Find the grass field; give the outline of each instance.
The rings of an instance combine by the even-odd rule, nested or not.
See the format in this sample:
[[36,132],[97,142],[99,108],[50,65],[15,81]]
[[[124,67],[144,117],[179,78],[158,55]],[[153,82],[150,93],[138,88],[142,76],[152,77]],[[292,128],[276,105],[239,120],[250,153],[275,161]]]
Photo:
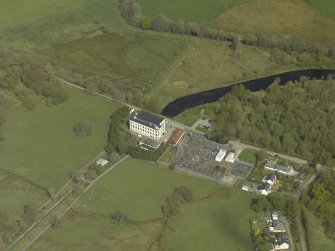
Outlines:
[[216,251],[223,250],[252,250],[252,247],[249,232],[250,231],[249,220],[254,213],[250,210],[250,194],[239,190],[232,190],[229,199],[221,199],[213,198],[199,202],[183,207],[182,212],[169,222],[169,226],[173,229],[171,235],[166,238],[165,243],[168,251],[177,251],[181,250],[185,251],[206,250]]
[[[251,240],[249,236],[249,218],[253,213],[249,210],[250,194],[237,190],[226,190],[224,198],[214,196],[209,199],[204,199],[182,207],[181,213],[171,218],[168,222],[169,230],[162,232],[163,222],[160,206],[171,193],[176,186],[185,185],[193,189],[198,199],[217,191],[220,185],[200,178],[189,176],[154,165],[140,160],[128,159],[122,163],[94,186],[74,207],[75,213],[70,215],[63,219],[61,224],[52,229],[40,240],[36,244],[32,250],[60,250],[73,250],[74,246],[80,250],[109,250],[112,244],[114,250],[151,250],[160,251],[164,246],[168,250],[203,250],[206,246],[212,250],[222,250],[223,246],[231,248],[241,248],[238,250],[251,250]],[[129,215],[130,223],[116,227],[110,223],[109,215],[115,210],[119,210]],[[156,242],[161,232],[164,234],[159,246]]]
[[321,12],[321,14],[328,16],[333,17],[335,16],[335,1],[331,0],[308,0],[315,8]]
[[[47,107],[43,104],[39,104],[32,112],[26,112],[16,108],[1,108],[7,120],[5,128],[5,141],[0,143],[0,169],[7,170],[24,177],[41,186],[59,188],[68,178],[71,170],[80,168],[101,152],[106,141],[106,137],[109,117],[115,109],[115,105],[100,98],[83,93],[72,89],[68,89],[69,96],[69,100],[63,104],[52,107]],[[85,138],[79,138],[75,136],[72,131],[73,124],[82,120],[87,121],[92,127],[92,136]]]
[[102,70],[109,72],[115,72],[121,76],[125,76],[131,78],[143,78],[154,82],[170,63],[175,60],[179,53],[183,51],[187,44],[187,40],[161,37],[154,34],[135,33],[134,35],[125,35],[117,33],[110,33],[91,38],[76,40],[56,47],[54,54],[56,58],[68,62],[85,67]]
[[244,150],[239,154],[238,159],[254,165],[256,164],[256,153],[259,151],[251,149],[250,149],[246,149]]
[[[305,0],[288,1],[266,0],[251,0],[244,4],[232,8],[225,12],[217,18],[218,23],[222,28],[237,32],[270,35],[287,36],[300,41],[305,40],[323,45],[334,47],[335,41],[335,33],[332,31],[335,24],[335,19],[322,16],[309,4]],[[334,11],[328,3],[328,7],[330,11],[334,12]],[[316,4],[316,6],[326,6],[326,4]]]
[[234,6],[248,1],[246,0],[212,0],[202,1],[186,0],[182,1],[174,0],[158,0],[154,1],[146,0],[139,0],[142,10],[142,14],[146,16],[152,17],[160,15],[164,15],[174,20],[181,19],[188,22],[196,22],[200,24],[211,26],[216,26],[215,18],[221,13],[230,8]]
[[[183,58],[179,59],[177,66],[172,73],[162,80],[160,84],[155,86],[152,91],[153,95],[161,94],[164,105],[174,99],[174,98],[197,92],[228,85],[248,79],[254,79],[260,76],[268,75],[297,67],[293,65],[279,65],[271,61],[271,55],[269,50],[265,49],[247,46],[241,46],[241,57],[234,56],[231,48],[226,43],[200,39],[198,44],[193,47]],[[171,88],[174,90],[171,96]]]
[[[45,191],[37,187],[26,180],[18,177],[12,174],[0,171],[0,210],[8,214],[9,216],[8,225],[15,225],[17,219],[22,219],[23,209],[24,205],[28,204],[35,208],[39,207],[48,199]],[[2,230],[0,227],[0,235],[2,234]]]
[[82,213],[88,213],[92,212],[100,214],[109,214],[115,210],[119,210],[128,214],[131,219],[141,220],[161,217],[160,207],[167,197],[172,193],[173,189],[181,185],[189,186],[196,191],[200,198],[218,187],[217,184],[209,182],[199,178],[191,177],[153,165],[141,160],[133,159],[129,159],[121,164],[106,177],[95,186],[94,190],[88,192],[76,205],[74,209]]

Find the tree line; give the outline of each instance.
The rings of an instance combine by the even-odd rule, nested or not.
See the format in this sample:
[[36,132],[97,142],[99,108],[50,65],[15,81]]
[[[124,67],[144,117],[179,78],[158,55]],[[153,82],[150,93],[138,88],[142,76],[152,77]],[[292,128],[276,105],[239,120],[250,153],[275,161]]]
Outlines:
[[122,16],[128,24],[144,29],[148,29],[156,31],[196,36],[221,41],[225,41],[232,42],[236,41],[236,38],[239,38],[241,42],[247,45],[250,45],[269,48],[276,48],[288,52],[294,51],[301,52],[308,52],[312,54],[320,54],[325,55],[331,59],[335,59],[335,48],[328,48],[317,45],[307,41],[297,41],[287,37],[264,36],[251,34],[234,34],[234,33],[207,27],[194,22],[186,22],[182,19],[172,20],[164,15],[160,15],[152,18],[146,17],[142,15],[141,8],[137,0],[119,0],[118,5]]
[[[308,192],[308,193],[303,196],[301,200],[308,210],[310,210],[315,215],[322,220],[322,224],[324,228],[325,234],[330,238],[334,239],[335,229],[335,173],[328,170],[325,170],[320,172],[320,173],[313,183]],[[306,236],[311,236],[310,229],[311,227],[308,221],[308,216],[304,216],[304,223],[306,232]]]
[[302,78],[294,83],[290,82],[283,86],[279,85],[280,80],[276,81],[265,91],[254,93],[246,89],[241,85],[234,87],[232,91],[220,99],[220,109],[216,111],[215,128],[206,135],[211,139],[220,142],[226,142],[230,139],[239,139],[244,142],[259,146],[276,151],[298,156],[308,160],[314,160],[314,162],[330,165],[334,164],[335,156],[335,81],[331,75],[325,80],[318,80]]
[[32,110],[38,100],[37,95],[43,98],[48,106],[56,105],[64,102],[69,98],[64,88],[60,85],[52,72],[46,67],[46,63],[42,60],[27,54],[22,53],[18,53],[0,48],[0,66],[3,70],[4,74],[1,74],[0,79],[0,87],[3,91],[0,96],[0,105],[8,105],[12,103],[14,98],[20,101],[22,106],[25,110]]

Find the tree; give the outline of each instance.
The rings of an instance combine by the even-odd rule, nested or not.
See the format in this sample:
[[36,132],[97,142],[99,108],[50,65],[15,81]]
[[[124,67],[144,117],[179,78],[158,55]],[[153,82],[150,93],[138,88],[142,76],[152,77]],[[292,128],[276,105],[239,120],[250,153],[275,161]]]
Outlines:
[[34,106],[35,106],[32,96],[26,96],[22,98],[21,101],[22,106],[26,111],[30,111],[33,110]]
[[128,214],[124,213],[120,211],[116,211],[111,214],[111,219],[113,224],[123,224],[128,222]]
[[74,124],[72,129],[75,136],[82,137],[90,136],[92,133],[92,128],[90,124],[88,122],[84,121],[79,121]]
[[255,165],[257,166],[259,162],[260,162],[265,159],[266,159],[267,155],[266,151],[263,149],[264,150],[257,151],[255,154],[256,159],[256,163]]

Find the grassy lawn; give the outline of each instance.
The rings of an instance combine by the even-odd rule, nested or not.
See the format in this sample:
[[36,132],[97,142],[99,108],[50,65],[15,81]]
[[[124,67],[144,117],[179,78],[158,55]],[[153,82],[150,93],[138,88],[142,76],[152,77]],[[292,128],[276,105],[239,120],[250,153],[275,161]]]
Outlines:
[[223,199],[213,198],[188,205],[182,208],[182,212],[178,215],[169,221],[169,225],[172,229],[171,235],[168,236],[165,241],[168,251],[177,251],[181,250],[185,251],[208,250],[214,251],[219,250],[233,250],[252,250],[252,246],[250,236],[250,231],[249,220],[254,214],[250,209],[250,202],[251,194],[238,190],[232,190],[229,199]]
[[205,25],[211,26],[215,26],[216,24],[215,20],[218,15],[228,9],[236,5],[246,2],[246,0],[210,0],[204,1],[186,0],[182,1],[176,0],[158,0],[154,1],[146,0],[139,0],[141,7],[143,15],[151,17],[157,16],[162,14],[174,20],[181,19],[188,22],[194,22]]
[[246,149],[244,150],[240,153],[238,157],[240,161],[241,160],[244,161],[248,163],[253,164],[255,165],[256,163],[256,153],[259,151],[251,149],[250,149]]
[[164,162],[168,164],[172,164],[171,163],[175,157],[176,153],[176,150],[170,146],[171,147],[168,147],[166,151],[162,157],[161,156],[160,161]]
[[[34,245],[33,250],[46,250],[51,247],[55,250],[70,250],[74,247],[84,250],[108,250],[113,246],[115,250],[153,250],[157,251],[162,250],[155,242],[162,232],[163,222],[160,206],[177,186],[184,185],[193,189],[197,198],[201,198],[218,190],[221,185],[196,177],[189,176],[173,171],[137,159],[127,159],[96,184],[74,207],[74,212],[63,219],[61,224],[52,229]],[[229,251],[238,248],[242,250],[251,250],[251,240],[249,234],[249,219],[253,214],[249,208],[251,194],[232,189],[223,197],[213,197],[205,199],[183,206],[181,211],[177,216],[173,216],[168,222],[168,230],[164,234],[161,244],[169,250],[202,250],[206,247],[210,250],[221,250],[224,245]],[[128,214],[131,221],[124,225],[116,226],[111,224],[109,216],[116,209]]]
[[[106,137],[109,117],[116,107],[113,103],[104,100],[98,97],[90,96],[76,90],[68,89],[69,96],[69,100],[63,104],[52,107],[47,107],[43,104],[39,104],[32,112],[26,112],[16,108],[0,108],[7,120],[5,128],[5,141],[0,143],[0,169],[7,170],[24,177],[41,186],[59,188],[68,178],[71,170],[80,168],[101,152],[106,141]],[[74,136],[72,129],[73,123],[84,120],[88,122],[92,127],[92,136],[85,138],[81,138]]]
[[128,159],[121,164],[100,182],[79,201],[74,208],[81,213],[95,213],[107,215],[116,210],[127,213],[131,219],[141,220],[151,218],[162,217],[160,207],[168,196],[172,193],[173,189],[181,185],[190,186],[200,197],[204,196],[211,191],[219,187],[217,184],[199,178],[183,175],[173,171],[136,159]]
[[174,120],[178,121],[188,126],[192,126],[197,120],[201,118],[201,111],[204,110],[204,114],[207,119],[214,119],[216,111],[219,107],[220,106],[218,102],[216,102],[216,103],[199,106],[189,109],[180,114],[175,117],[174,116]]
[[315,8],[321,12],[321,14],[328,16],[334,17],[335,15],[335,1],[331,0],[308,0]]
[[[332,31],[335,24],[335,19],[323,16],[312,6],[308,2],[303,0],[289,1],[265,0],[252,0],[234,7],[221,14],[217,19],[222,28],[236,32],[269,35],[288,36],[299,41],[306,40],[328,46],[334,46],[335,40],[335,33]],[[320,9],[323,13],[334,14],[334,2],[329,0],[325,1],[315,1],[314,6]]]

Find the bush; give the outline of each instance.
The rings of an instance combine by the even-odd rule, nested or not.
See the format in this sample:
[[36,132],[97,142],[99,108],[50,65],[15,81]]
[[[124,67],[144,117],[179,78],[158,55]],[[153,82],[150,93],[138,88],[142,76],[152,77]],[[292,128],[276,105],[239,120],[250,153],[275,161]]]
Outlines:
[[82,137],[90,136],[92,133],[92,129],[91,125],[84,121],[82,121],[75,123],[73,126],[73,132],[75,136]]

